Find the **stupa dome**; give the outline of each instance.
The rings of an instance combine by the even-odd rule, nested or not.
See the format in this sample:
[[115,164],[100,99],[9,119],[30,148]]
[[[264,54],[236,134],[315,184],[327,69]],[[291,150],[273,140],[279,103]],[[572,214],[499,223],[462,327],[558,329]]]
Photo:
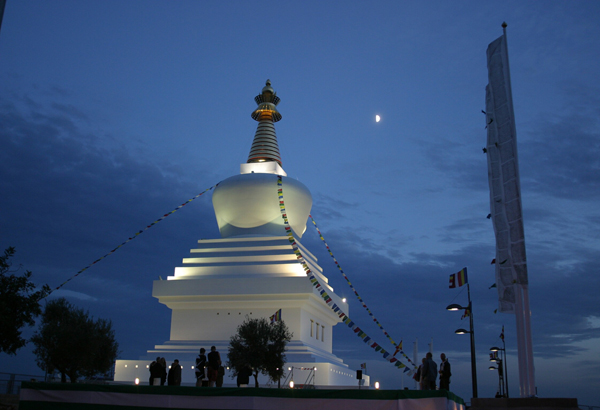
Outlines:
[[[277,175],[266,173],[249,173],[234,176],[224,180],[214,189],[212,200],[215,214],[222,238],[241,236],[285,236],[284,221],[281,213],[278,195]],[[306,229],[306,225],[312,205],[312,197],[307,187],[297,180],[282,176],[282,186],[284,202],[289,224],[293,230],[296,237],[301,238]]]

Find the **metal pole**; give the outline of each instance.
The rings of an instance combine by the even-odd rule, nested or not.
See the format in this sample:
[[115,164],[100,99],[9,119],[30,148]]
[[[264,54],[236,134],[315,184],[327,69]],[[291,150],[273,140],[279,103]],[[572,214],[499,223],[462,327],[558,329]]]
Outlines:
[[506,397],[509,398],[508,378],[507,362],[506,349],[505,342],[504,338],[502,339],[503,343],[504,365],[504,372],[506,391]]
[[[414,344],[413,353],[413,357],[414,363],[418,366],[417,364],[421,362],[419,361],[418,356],[418,338],[416,338]],[[415,390],[418,390],[419,388],[419,383],[415,378]]]
[[472,303],[470,293],[470,286],[467,282],[468,298],[468,302],[470,322],[470,337],[471,359],[472,385],[473,394],[473,398],[478,398],[477,383],[476,366],[475,343],[474,331],[473,312]]

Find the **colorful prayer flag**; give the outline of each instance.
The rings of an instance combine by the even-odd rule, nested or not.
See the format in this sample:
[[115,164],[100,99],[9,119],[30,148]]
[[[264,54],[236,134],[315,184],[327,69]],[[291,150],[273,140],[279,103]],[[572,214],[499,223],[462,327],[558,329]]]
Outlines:
[[402,340],[396,347],[396,349],[393,355],[395,357],[396,354],[402,350]]
[[270,315],[270,319],[271,323],[274,323],[282,320],[281,315],[281,309],[280,309],[271,316]]
[[456,274],[451,274],[449,278],[449,288],[456,288]]
[[467,268],[463,268],[459,271],[461,272],[453,273],[450,277],[450,284],[449,288],[452,289],[454,288],[458,285],[459,288],[466,283],[468,283],[467,270]]
[[466,267],[464,268],[456,274],[457,276],[457,282],[459,288],[468,282],[467,272],[467,269]]
[[449,288],[453,288],[460,287],[467,283],[468,283],[467,271],[466,267],[457,273],[453,274],[450,275],[449,282]]

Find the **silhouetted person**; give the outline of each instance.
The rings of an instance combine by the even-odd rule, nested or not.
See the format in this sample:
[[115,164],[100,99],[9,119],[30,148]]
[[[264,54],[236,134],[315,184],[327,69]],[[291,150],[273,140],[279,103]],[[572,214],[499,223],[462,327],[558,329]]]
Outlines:
[[179,360],[176,359],[172,365],[168,372],[168,376],[167,378],[169,387],[170,386],[177,386],[181,385],[181,371],[182,369],[180,363],[179,365]]
[[439,369],[440,378],[439,385],[440,390],[443,389],[450,391],[449,387],[451,374],[451,366],[444,353],[441,353],[440,357],[441,361]]
[[224,366],[220,365],[218,369],[216,384],[216,387],[222,387],[223,385],[223,380],[225,372],[225,370]]
[[243,368],[239,370],[237,377],[237,387],[248,387],[249,381],[252,374],[252,370],[249,366],[244,366]]
[[161,374],[162,374],[160,366],[160,357],[157,357],[156,360],[151,363],[149,367],[150,374],[149,385],[158,385],[160,384]]
[[426,359],[422,369],[423,389],[426,390],[436,390],[437,368],[437,364],[433,361],[431,352],[426,353]]
[[217,380],[219,367],[221,366],[221,359],[220,355],[215,346],[211,346],[211,351],[207,354],[208,365],[208,369],[209,387],[215,387],[216,382]]
[[160,385],[163,386],[164,386],[166,381],[167,375],[167,366],[166,359],[163,357],[161,357],[159,362],[160,368],[160,377],[161,381]]
[[196,359],[195,376],[197,380],[196,382],[196,386],[199,387],[203,386],[203,381],[206,377],[205,368],[207,361],[204,348],[200,348],[200,353]]

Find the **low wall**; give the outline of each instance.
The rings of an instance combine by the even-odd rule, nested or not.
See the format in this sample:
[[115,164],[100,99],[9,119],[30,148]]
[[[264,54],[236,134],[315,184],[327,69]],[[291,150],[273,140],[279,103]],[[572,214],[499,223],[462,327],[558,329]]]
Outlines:
[[26,382],[21,386],[19,410],[100,410],[117,408],[123,410],[147,408],[148,409],[165,409],[278,410],[282,409],[291,410],[319,409],[328,410],[375,410],[379,409],[416,410],[465,410],[464,400],[447,391],[377,390],[264,389],[246,388],[203,388],[180,386],[145,386],[99,385],[45,383]]

